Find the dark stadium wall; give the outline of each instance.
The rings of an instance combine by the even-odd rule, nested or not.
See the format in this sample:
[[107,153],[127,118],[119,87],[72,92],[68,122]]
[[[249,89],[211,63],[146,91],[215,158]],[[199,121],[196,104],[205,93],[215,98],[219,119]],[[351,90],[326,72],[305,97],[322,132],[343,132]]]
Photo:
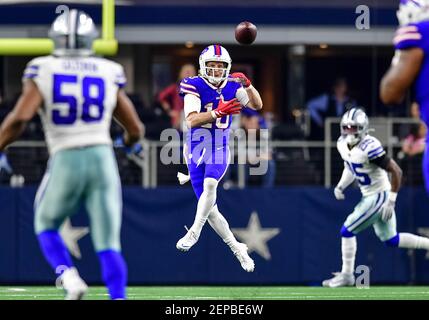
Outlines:
[[[256,24],[277,25],[337,25],[348,26],[355,21],[356,15],[355,10],[356,6],[339,7],[315,5],[311,6],[279,6],[262,4],[254,6],[232,6],[228,3],[227,5],[176,5],[164,6],[160,5],[122,6],[116,6],[116,18],[118,25],[137,25],[208,24],[212,25],[235,24],[244,20],[251,21]],[[42,5],[2,5],[0,12],[0,24],[7,25],[34,25],[50,24],[55,14],[56,5],[40,4]],[[373,26],[397,26],[396,8],[391,8],[371,6]],[[99,6],[81,5],[73,6],[85,10],[95,19],[96,23],[101,23],[101,11]],[[213,12],[223,12],[219,15],[214,15]]]
[[[331,190],[318,187],[294,187],[271,189],[255,189],[219,191],[218,204],[237,234],[252,240],[249,246],[254,250],[251,254],[257,265],[253,274],[244,273],[235,257],[208,225],[204,229],[199,243],[187,254],[176,251],[175,243],[185,232],[183,226],[192,224],[196,201],[191,188],[160,188],[152,190],[124,187],[124,210],[122,234],[123,251],[128,264],[130,284],[300,284],[317,285],[334,271],[339,271],[341,260],[339,231],[344,220],[361,197],[357,190],[347,191],[347,201],[336,202]],[[0,223],[0,283],[54,283],[55,277],[41,255],[33,230],[33,200],[37,188],[29,187],[15,189],[2,187],[0,191],[0,200],[2,204]],[[371,272],[371,283],[429,283],[428,262],[424,252],[409,253],[404,250],[389,248],[380,243],[370,228],[358,236],[357,265],[369,265]],[[397,210],[399,230],[425,234],[429,229],[429,201],[423,189],[404,188],[399,195]],[[82,260],[74,260],[84,278],[91,283],[100,283],[99,265],[92,248],[90,236],[86,235],[78,242],[82,255]],[[88,226],[88,219],[82,211],[72,218],[73,226]]]

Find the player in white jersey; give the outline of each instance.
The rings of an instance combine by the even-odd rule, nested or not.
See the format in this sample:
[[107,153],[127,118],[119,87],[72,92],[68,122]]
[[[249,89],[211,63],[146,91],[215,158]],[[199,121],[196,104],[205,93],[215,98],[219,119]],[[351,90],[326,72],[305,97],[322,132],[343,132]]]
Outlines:
[[122,67],[117,63],[93,56],[92,45],[97,35],[97,31],[91,18],[81,11],[71,10],[56,18],[51,28],[50,35],[56,45],[53,55],[34,59],[30,62],[25,70],[23,80],[23,92],[14,109],[6,118],[0,128],[0,152],[19,137],[28,121],[38,112],[41,117],[50,155],[47,171],[38,190],[35,201],[35,230],[42,252],[56,273],[61,273],[61,280],[66,293],[66,299],[80,299],[87,292],[87,285],[80,277],[60,236],[58,230],[65,220],[76,212],[81,204],[85,205],[90,218],[91,234],[94,246],[100,261],[103,279],[112,299],[124,299],[126,295],[127,267],[121,253],[120,238],[122,199],[120,179],[109,132],[112,116],[125,128],[123,143],[130,148],[142,137],[143,127],[132,104],[123,90],[126,81]]
[[[357,179],[362,195],[362,199],[347,218],[341,230],[342,242],[342,272],[335,273],[333,278],[323,281],[323,286],[330,287],[352,286],[355,282],[354,272],[356,249],[357,251],[356,234],[373,225],[377,237],[387,245],[393,247],[429,250],[429,239],[409,233],[397,233],[396,226],[395,205],[402,178],[402,171],[395,161],[388,156],[379,140],[369,134],[369,124],[368,117],[362,109],[352,108],[343,115],[341,122],[341,135],[337,143],[337,148],[344,162],[344,168],[342,176],[334,191],[336,199],[341,200],[345,199],[344,190]],[[390,183],[388,176],[389,172],[392,178]]]

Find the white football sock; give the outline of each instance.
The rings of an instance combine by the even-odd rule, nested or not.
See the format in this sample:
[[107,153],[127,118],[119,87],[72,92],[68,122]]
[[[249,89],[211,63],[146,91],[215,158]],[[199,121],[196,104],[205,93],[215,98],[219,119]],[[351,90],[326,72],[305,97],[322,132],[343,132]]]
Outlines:
[[408,233],[400,233],[399,236],[399,247],[401,248],[418,249],[422,249],[429,250],[429,238],[423,237]]
[[355,261],[355,257],[357,249],[357,244],[356,237],[349,237],[351,238],[342,237],[342,241],[341,245],[342,251],[342,273],[354,273]]
[[229,227],[229,225],[227,221],[224,217],[219,211],[217,205],[215,205],[211,211],[209,216],[208,219],[209,224],[230,248],[233,249],[237,243],[237,241]]
[[217,179],[211,178],[205,178],[204,181],[203,192],[200,197],[198,202],[196,216],[193,224],[190,229],[198,236],[200,235],[202,229],[205,224],[212,209],[216,201],[216,195],[218,183]]

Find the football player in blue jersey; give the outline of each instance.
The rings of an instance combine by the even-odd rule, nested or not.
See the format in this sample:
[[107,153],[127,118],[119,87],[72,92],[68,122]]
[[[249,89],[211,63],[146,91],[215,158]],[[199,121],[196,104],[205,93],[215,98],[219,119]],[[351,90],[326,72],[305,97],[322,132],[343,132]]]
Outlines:
[[185,236],[178,241],[176,247],[182,251],[188,251],[198,240],[203,227],[207,221],[230,248],[240,262],[244,270],[251,273],[254,269],[254,263],[248,254],[246,245],[237,241],[229,228],[228,223],[220,212],[216,203],[216,195],[219,182],[223,177],[228,167],[230,159],[230,153],[228,145],[232,115],[240,113],[242,107],[249,107],[259,111],[262,107],[262,101],[258,92],[252,85],[249,79],[243,73],[234,73],[230,75],[232,61],[229,54],[225,48],[219,45],[211,45],[203,50],[199,58],[199,76],[183,79],[180,85],[180,93],[184,98],[184,106],[186,121],[189,130],[187,136],[187,163],[192,185],[198,201],[194,223]]
[[[419,103],[421,111],[421,117],[425,124],[429,126],[429,88],[428,84],[429,78],[429,0],[401,0],[397,14],[400,25],[397,31],[394,39],[394,43],[396,51],[390,68],[382,79],[380,87],[380,97],[384,104],[398,104],[403,101],[407,91],[415,81],[416,87],[416,101]],[[423,162],[423,172],[425,180],[425,187],[429,194],[429,152],[426,147]]]

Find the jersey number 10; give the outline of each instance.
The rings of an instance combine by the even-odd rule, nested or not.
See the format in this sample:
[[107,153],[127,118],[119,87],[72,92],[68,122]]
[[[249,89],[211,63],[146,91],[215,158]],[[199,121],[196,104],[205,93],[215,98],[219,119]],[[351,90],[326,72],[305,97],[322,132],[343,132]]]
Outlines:
[[[67,104],[69,108],[68,108],[67,113],[62,112],[58,109],[52,109],[52,122],[58,125],[70,125],[76,122],[79,114],[82,121],[88,123],[101,121],[104,111],[105,85],[103,79],[95,77],[84,77],[81,82],[83,102],[81,106],[78,106],[78,100],[75,96],[62,93],[63,84],[78,85],[78,77],[75,75],[70,75],[54,74],[53,83],[53,104]],[[97,94],[91,95],[91,88],[96,88]],[[78,107],[81,107],[81,112],[78,113]]]
[[[221,118],[218,118],[215,122],[216,127],[220,129],[227,129],[229,125],[230,118],[230,114],[226,116]],[[207,112],[211,112],[213,109],[213,103],[207,103],[209,104],[205,105],[205,108]],[[212,129],[214,125],[213,123],[209,123],[204,125],[200,126],[203,128],[205,128]]]

